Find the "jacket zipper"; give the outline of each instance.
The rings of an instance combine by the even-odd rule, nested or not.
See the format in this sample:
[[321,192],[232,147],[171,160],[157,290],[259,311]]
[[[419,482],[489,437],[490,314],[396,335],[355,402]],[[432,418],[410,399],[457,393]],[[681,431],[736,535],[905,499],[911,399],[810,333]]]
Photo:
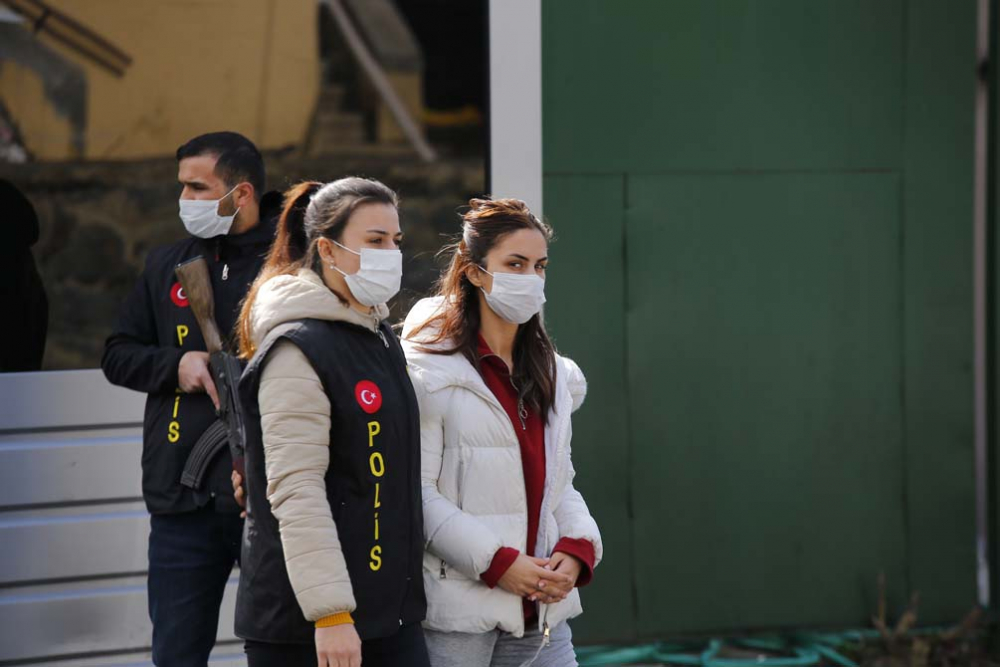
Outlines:
[[528,415],[523,398],[520,394],[520,390],[514,382],[512,377],[509,377],[512,386],[518,394],[517,412],[523,431],[526,431],[526,420]]
[[[526,431],[526,420],[528,416],[527,410],[523,398],[520,394],[520,390],[515,383],[512,376],[508,374],[508,378],[511,384],[518,396],[517,411],[520,423],[523,431]],[[490,356],[494,356],[500,359],[499,355],[491,354]]]
[[386,349],[390,348],[389,344],[380,326],[380,322],[377,316],[373,314],[372,316],[375,328],[375,331],[383,343]]
[[[408,534],[409,538],[406,553],[406,576],[407,588],[405,592],[399,609],[398,622],[401,628],[404,624],[403,617],[406,605],[406,599],[410,592],[412,581],[411,571],[412,555],[410,552],[410,546],[413,541],[413,536],[414,520],[411,512]],[[373,321],[376,332],[387,350],[391,350],[390,344],[381,328],[379,318],[373,312]],[[412,495],[413,474],[408,473],[407,476],[406,486],[408,495]],[[405,356],[402,382],[409,382],[408,372],[406,368]],[[414,458],[411,454],[410,459],[410,466],[414,465]],[[419,423],[417,426],[417,432],[419,437]],[[444,565],[442,560],[442,574],[444,570]]]
[[[221,259],[221,240],[217,239],[215,243],[215,259],[218,263]],[[228,280],[229,271],[228,262],[224,264],[221,279],[223,282]]]

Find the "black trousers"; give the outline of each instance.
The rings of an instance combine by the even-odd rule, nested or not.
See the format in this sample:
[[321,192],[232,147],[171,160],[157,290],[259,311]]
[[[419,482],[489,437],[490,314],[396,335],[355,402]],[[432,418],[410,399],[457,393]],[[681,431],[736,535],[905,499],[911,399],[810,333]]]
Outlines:
[[[430,667],[423,631],[420,623],[404,626],[394,635],[383,638],[362,641],[362,667]],[[314,644],[281,644],[248,640],[244,643],[249,667],[317,667],[317,658]]]
[[221,602],[234,565],[239,561],[243,521],[237,513],[218,512],[210,507],[180,514],[152,516],[148,553],[149,559],[148,590],[149,612],[153,627],[152,649],[153,663],[159,667],[205,667],[215,642]]

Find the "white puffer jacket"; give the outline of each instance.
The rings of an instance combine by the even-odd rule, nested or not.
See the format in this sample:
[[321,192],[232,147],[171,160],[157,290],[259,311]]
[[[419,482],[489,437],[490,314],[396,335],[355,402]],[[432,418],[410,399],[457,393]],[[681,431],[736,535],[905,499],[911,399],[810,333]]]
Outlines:
[[[479,633],[500,629],[520,637],[525,631],[521,598],[497,587],[491,590],[479,577],[488,569],[497,550],[504,545],[525,552],[528,520],[525,485],[519,444],[508,415],[475,368],[460,354],[442,355],[419,351],[419,341],[410,340],[412,331],[434,314],[441,304],[441,299],[424,299],[411,310],[403,330],[403,343],[421,410],[421,444],[425,539],[424,580],[428,603],[426,626],[437,631]],[[545,428],[546,474],[535,556],[546,558],[561,537],[590,540],[599,563],[603,550],[599,530],[581,494],[573,487],[574,470],[571,460],[571,414],[583,403],[587,383],[576,363],[557,355],[555,408]],[[576,589],[563,602],[539,607],[539,628],[552,627],[583,612]]]

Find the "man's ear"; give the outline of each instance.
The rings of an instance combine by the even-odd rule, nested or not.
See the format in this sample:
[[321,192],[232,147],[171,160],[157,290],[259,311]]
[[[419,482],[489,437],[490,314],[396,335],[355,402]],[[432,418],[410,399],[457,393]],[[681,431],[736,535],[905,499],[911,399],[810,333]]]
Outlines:
[[243,182],[238,185],[233,195],[233,201],[236,208],[242,208],[251,204],[254,200],[255,193],[253,185],[248,182]]

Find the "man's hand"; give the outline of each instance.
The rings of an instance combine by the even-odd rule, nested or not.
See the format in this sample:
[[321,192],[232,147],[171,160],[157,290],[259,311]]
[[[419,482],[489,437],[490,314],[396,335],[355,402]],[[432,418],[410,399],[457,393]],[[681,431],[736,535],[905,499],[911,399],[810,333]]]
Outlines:
[[361,667],[361,641],[353,624],[348,623],[329,627],[315,629],[315,639],[318,667]]
[[557,582],[564,585],[568,585],[568,575],[544,567],[550,564],[550,559],[534,558],[520,553],[517,558],[499,580],[496,585],[509,592],[522,597],[528,597],[533,601],[535,599],[528,596],[536,595],[550,585],[554,587]]
[[533,601],[538,600],[546,604],[550,604],[564,600],[572,591],[575,586],[583,567],[580,561],[574,556],[561,552],[554,552],[545,567],[550,568],[556,573],[564,575],[562,579],[551,583],[541,580],[537,584],[540,590],[529,600]]
[[199,351],[189,351],[182,356],[178,369],[179,384],[182,391],[186,393],[197,393],[204,392],[208,394],[218,411],[219,401],[217,391],[209,369],[209,353]]
[[246,495],[242,483],[242,478],[239,473],[234,470],[231,475],[231,479],[234,492],[234,498],[239,507],[243,510],[240,515],[241,519],[246,517]]

